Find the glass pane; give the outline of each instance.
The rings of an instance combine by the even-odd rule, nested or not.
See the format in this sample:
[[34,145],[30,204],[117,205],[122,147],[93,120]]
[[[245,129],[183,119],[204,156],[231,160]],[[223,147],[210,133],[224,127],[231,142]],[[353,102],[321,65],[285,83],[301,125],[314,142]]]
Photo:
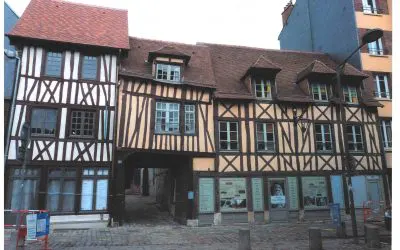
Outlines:
[[81,204],[81,210],[93,210],[93,180],[87,179],[83,179],[82,182]]
[[75,186],[76,184],[74,180],[66,180],[68,181],[64,181],[63,192],[63,204],[62,211],[74,211],[75,203]]
[[227,131],[227,123],[225,122],[220,122],[220,131]]
[[47,210],[48,209],[51,211],[58,211],[59,207],[59,201],[61,188],[59,180],[50,180],[48,186],[47,206]]
[[96,203],[96,210],[106,210],[107,208],[107,203],[108,185],[108,180],[98,180],[97,183]]

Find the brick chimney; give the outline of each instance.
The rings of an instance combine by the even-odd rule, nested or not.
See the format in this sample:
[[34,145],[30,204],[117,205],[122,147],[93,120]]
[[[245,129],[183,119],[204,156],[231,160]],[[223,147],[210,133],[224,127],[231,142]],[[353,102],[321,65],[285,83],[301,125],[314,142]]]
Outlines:
[[287,21],[292,11],[294,6],[292,2],[293,1],[289,1],[289,2],[284,8],[284,10],[281,15],[282,15],[283,26],[285,26],[287,23]]

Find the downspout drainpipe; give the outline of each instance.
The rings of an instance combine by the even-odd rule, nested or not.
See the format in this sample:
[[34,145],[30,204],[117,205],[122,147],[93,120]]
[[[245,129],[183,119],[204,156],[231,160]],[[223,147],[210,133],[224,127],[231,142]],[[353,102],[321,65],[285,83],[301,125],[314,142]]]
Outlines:
[[16,102],[17,93],[19,85],[20,71],[20,58],[18,55],[18,51],[15,51],[15,56],[10,56],[7,54],[8,50],[3,53],[9,58],[15,58],[17,61],[17,71],[14,82],[12,101],[9,124],[8,125],[6,141],[6,145],[4,157],[4,168],[5,170],[7,159],[8,159],[8,155],[10,143],[10,139],[13,125],[14,117]]

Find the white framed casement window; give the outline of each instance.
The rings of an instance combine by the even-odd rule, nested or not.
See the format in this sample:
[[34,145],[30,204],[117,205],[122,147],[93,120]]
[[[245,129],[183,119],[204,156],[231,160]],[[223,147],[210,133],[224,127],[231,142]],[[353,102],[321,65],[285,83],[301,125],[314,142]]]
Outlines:
[[256,97],[262,99],[268,99],[268,100],[272,99],[272,81],[270,80],[256,78],[253,80],[254,84]]
[[258,123],[256,124],[257,138],[257,150],[259,151],[263,151],[274,152],[275,150],[275,143],[274,128],[274,124],[272,123]]
[[185,134],[194,134],[195,132],[195,105],[193,104],[186,104],[185,107]]
[[76,176],[76,169],[64,168],[53,168],[49,169],[48,176],[48,184],[47,199],[46,208],[51,211],[56,212],[70,212],[74,211],[75,205],[75,198]]
[[380,38],[374,42],[368,43],[368,51],[370,55],[384,55],[384,51],[382,43],[382,39]]
[[316,150],[320,152],[332,152],[332,139],[331,126],[328,124],[315,124],[316,145]]
[[238,122],[223,121],[219,121],[219,138],[220,150],[223,151],[236,151],[239,149],[238,136]]
[[107,210],[108,184],[108,180],[109,170],[105,168],[84,168],[82,175],[81,201],[81,205],[80,210],[83,211],[102,211]]
[[165,64],[158,63],[156,66],[156,79],[171,81],[176,82],[180,82],[181,68],[179,65],[175,65]]
[[381,122],[381,126],[382,138],[385,150],[386,149],[391,149],[392,147],[392,120],[390,119],[386,120],[382,120]]
[[356,152],[362,151],[364,150],[363,143],[363,138],[362,134],[361,127],[360,125],[347,125],[347,138],[349,151]]
[[357,89],[355,86],[343,86],[343,90],[344,100],[346,103],[353,104],[358,104]]
[[317,101],[328,101],[328,91],[327,84],[321,83],[312,83],[311,86],[312,91],[313,99]]
[[158,102],[156,104],[155,128],[155,133],[179,133],[179,115],[180,103]]
[[381,98],[390,99],[390,93],[389,86],[388,82],[387,75],[383,74],[376,74],[375,73],[374,78],[376,89],[376,97]]
[[369,13],[378,14],[378,11],[376,5],[376,1],[374,0],[362,0],[363,6],[363,12],[365,13]]

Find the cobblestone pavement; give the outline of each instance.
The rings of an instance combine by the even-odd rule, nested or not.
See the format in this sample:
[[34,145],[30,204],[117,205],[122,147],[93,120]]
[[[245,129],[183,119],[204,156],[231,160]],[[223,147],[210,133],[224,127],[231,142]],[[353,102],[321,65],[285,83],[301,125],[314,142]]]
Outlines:
[[[252,249],[272,249],[276,250],[309,249],[308,234],[308,228],[312,226],[320,227],[322,231],[324,249],[350,249],[354,250],[365,249],[363,234],[363,223],[358,221],[358,229],[361,236],[357,245],[352,243],[354,239],[335,239],[335,232],[332,228],[331,224],[322,222],[286,223],[259,225],[238,224],[227,226],[216,226],[191,228],[177,224],[164,212],[157,212],[153,203],[149,202],[149,198],[130,197],[136,201],[140,199],[149,209],[141,208],[141,216],[131,216],[130,220],[136,222],[113,228],[79,229],[72,230],[68,229],[52,230],[50,237],[50,248],[55,250],[62,249],[100,250],[111,249],[159,249],[163,250],[182,249],[198,250],[213,249],[238,249],[238,229],[250,229]],[[25,246],[26,250],[41,249],[42,242],[30,242]],[[390,242],[390,237],[383,235],[391,235],[380,224],[382,242]],[[9,249],[9,234],[5,232],[5,249]],[[139,215],[138,207],[128,205],[127,207]],[[346,221],[348,235],[351,235],[351,222]],[[381,249],[392,249],[389,243],[383,243]]]

